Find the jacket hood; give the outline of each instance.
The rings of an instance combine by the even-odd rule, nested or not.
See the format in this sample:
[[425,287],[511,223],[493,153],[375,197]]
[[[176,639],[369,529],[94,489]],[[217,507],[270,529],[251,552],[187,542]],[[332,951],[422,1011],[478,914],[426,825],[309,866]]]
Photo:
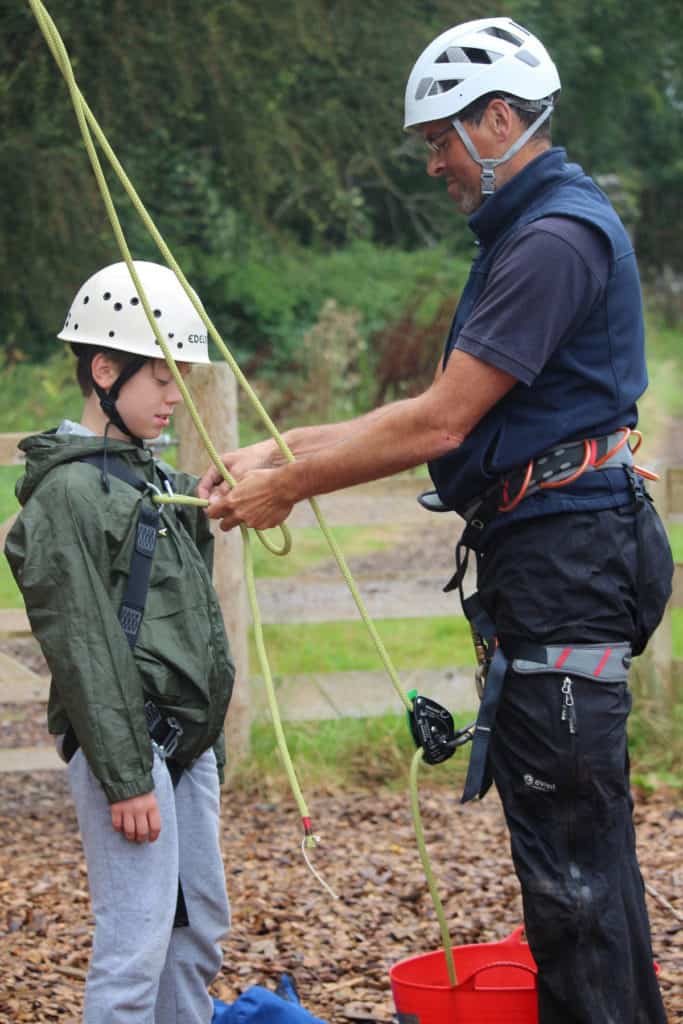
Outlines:
[[60,464],[77,460],[85,456],[105,451],[110,454],[124,455],[138,462],[148,461],[152,459],[151,453],[128,442],[110,439],[106,439],[102,436],[83,436],[75,434],[58,434],[54,430],[23,438],[18,447],[26,455],[26,472],[18,480],[15,489],[16,498],[23,507],[48,472]]

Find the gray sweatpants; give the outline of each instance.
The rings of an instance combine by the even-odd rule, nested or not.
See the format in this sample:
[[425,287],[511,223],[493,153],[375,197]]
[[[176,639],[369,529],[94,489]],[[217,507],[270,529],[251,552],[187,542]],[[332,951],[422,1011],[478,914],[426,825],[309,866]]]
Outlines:
[[[85,990],[84,1024],[210,1024],[213,1006],[207,990],[222,964],[220,941],[229,930],[230,916],[219,844],[219,789],[214,751],[206,751],[189,770],[184,772],[175,791],[164,763],[155,752],[153,772],[162,825],[161,834],[155,843],[136,844],[127,840],[112,828],[109,802],[79,748],[67,767],[86,859],[95,927],[92,956]],[[172,929],[180,877],[190,926]]]

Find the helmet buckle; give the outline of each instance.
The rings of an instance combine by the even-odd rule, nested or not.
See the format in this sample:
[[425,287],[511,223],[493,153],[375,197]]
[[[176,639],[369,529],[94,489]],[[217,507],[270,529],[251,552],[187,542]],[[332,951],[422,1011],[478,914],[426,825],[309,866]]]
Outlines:
[[496,190],[495,165],[498,161],[489,166],[489,161],[482,161],[481,172],[481,192],[482,196],[488,196],[494,194]]

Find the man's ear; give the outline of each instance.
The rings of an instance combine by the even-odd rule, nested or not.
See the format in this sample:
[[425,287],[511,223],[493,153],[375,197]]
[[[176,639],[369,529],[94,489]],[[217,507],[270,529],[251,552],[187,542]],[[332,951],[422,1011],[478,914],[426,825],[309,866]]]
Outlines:
[[503,100],[499,98],[494,98],[489,104],[485,112],[485,116],[487,119],[487,126],[496,138],[500,141],[507,139],[514,128],[515,116],[510,106]]
[[101,387],[107,390],[112,386],[118,377],[120,372],[119,368],[104,352],[97,352],[93,357],[91,363],[91,374],[94,381]]

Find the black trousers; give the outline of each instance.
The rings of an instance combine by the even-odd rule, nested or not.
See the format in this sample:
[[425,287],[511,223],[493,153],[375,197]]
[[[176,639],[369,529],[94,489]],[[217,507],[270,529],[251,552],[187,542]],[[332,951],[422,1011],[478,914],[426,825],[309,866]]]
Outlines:
[[[568,715],[565,677],[547,673],[522,676],[508,670],[489,751],[490,765],[509,826],[513,861],[522,889],[526,934],[539,969],[539,1024],[665,1024],[666,1017],[655,975],[643,883],[637,861],[630,794],[626,726],[632,700],[626,683],[606,684],[575,676],[569,680],[574,713]],[[661,615],[670,591],[671,555],[661,526],[651,505],[597,513],[575,513],[523,522],[499,532],[495,543],[479,560],[479,593],[505,647],[505,636],[545,642],[589,643],[628,640],[639,648]],[[647,533],[647,610],[639,607],[636,516]]]

